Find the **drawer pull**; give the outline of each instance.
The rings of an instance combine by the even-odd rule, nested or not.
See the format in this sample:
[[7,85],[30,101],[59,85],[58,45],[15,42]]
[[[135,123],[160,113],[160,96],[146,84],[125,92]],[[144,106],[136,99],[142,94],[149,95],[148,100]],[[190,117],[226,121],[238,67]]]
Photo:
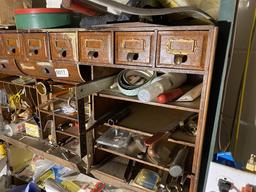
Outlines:
[[181,63],[185,63],[187,60],[187,55],[175,55],[174,58],[174,62],[176,65],[180,65]]
[[38,49],[31,49],[29,55],[29,56],[38,55],[39,51]]
[[128,53],[127,56],[127,60],[130,62],[137,60],[138,60],[139,56],[139,54],[137,53]]
[[67,51],[65,49],[61,49],[59,52],[59,57],[61,57],[65,58],[67,55]]
[[0,69],[5,69],[6,68],[5,64],[0,64]]
[[43,71],[45,74],[49,74],[50,73],[49,69],[45,68],[44,67]]
[[89,59],[98,58],[99,55],[97,51],[89,51],[88,54]]
[[9,55],[17,53],[16,52],[16,51],[15,47],[8,47],[8,52],[7,52]]

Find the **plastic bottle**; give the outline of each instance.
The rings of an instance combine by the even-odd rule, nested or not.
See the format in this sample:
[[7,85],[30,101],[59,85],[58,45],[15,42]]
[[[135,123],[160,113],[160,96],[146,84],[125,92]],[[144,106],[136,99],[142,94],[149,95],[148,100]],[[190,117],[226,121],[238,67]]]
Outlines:
[[141,101],[146,102],[152,101],[157,98],[156,97],[165,92],[171,89],[177,88],[185,82],[187,78],[187,75],[185,74],[171,73],[167,73],[163,75],[154,79],[150,85],[139,91],[138,95],[138,99]]

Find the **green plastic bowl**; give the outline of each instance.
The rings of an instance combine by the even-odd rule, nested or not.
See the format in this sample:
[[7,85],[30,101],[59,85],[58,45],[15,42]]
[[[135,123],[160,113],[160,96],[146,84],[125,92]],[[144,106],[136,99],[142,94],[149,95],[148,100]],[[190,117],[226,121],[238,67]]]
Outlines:
[[61,27],[70,26],[72,22],[72,12],[66,9],[58,8],[34,8],[30,9],[19,9],[15,10],[15,14],[16,26],[17,29],[39,29],[54,28]]

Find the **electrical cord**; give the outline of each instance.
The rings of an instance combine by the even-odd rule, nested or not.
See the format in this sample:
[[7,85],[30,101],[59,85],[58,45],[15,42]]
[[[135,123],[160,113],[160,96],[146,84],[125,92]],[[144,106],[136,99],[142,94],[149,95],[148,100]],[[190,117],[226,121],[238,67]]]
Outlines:
[[248,71],[250,60],[252,48],[252,43],[254,38],[256,23],[256,10],[255,8],[254,13],[252,29],[250,33],[249,44],[246,59],[246,61],[243,72],[242,84],[240,94],[240,98],[238,111],[235,120],[235,137],[234,144],[233,153],[236,158],[237,155],[237,148],[239,136],[241,119],[242,111],[243,110],[244,98],[246,89],[246,85],[248,73]]

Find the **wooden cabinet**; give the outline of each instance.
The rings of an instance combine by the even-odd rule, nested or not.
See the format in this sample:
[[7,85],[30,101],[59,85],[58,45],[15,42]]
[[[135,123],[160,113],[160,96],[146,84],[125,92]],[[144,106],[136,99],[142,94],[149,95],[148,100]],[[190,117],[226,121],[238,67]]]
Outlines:
[[27,59],[33,61],[48,61],[49,59],[49,52],[48,41],[48,37],[46,33],[24,33],[23,36],[24,47]]
[[208,42],[208,33],[205,31],[159,31],[158,34],[158,39],[157,56],[156,67],[176,68],[193,69],[203,70],[205,62],[206,57],[205,50],[207,50]]
[[[85,158],[87,171],[111,185],[125,187],[134,191],[146,191],[140,187],[132,185],[132,181],[141,169],[145,168],[155,171],[163,178],[169,175],[170,166],[181,149],[186,148],[188,154],[184,168],[184,176],[183,190],[191,192],[197,191],[204,136],[212,74],[217,32],[217,28],[213,26],[165,26],[147,25],[134,28],[132,23],[128,23],[89,29],[67,29],[35,31],[22,31],[22,33],[9,33],[1,32],[0,39],[0,48],[2,45],[4,51],[0,52],[0,72],[19,75],[18,68],[25,74],[37,78],[39,82],[50,79],[52,88],[51,93],[54,97],[38,95],[39,102],[38,111],[41,119],[41,127],[43,131],[48,119],[55,122],[53,137],[57,144],[61,141],[75,138],[74,143],[78,145],[79,151],[75,153]],[[118,73],[123,69],[156,71],[158,75],[165,73],[181,73],[186,74],[187,80],[180,88],[186,92],[202,82],[202,89],[200,97],[190,102],[181,102],[173,101],[165,103],[159,103],[154,100],[149,102],[142,102],[135,96],[126,96],[113,86]],[[168,163],[156,161],[156,156],[153,157],[147,154],[137,154],[130,151],[132,147],[122,150],[96,143],[97,139],[107,131],[112,129],[117,132],[124,131],[131,137],[135,135],[143,143],[147,143],[148,151],[155,142],[160,142],[157,150],[163,149],[161,155],[166,154],[164,150],[169,151]],[[198,116],[195,125],[195,134],[189,134],[181,128],[170,131],[170,124],[176,124],[182,121],[187,121],[189,115]],[[129,108],[129,113],[121,120],[112,124],[106,119],[114,110],[124,106]],[[72,115],[65,115],[59,110],[62,103],[69,105],[71,100],[77,107],[77,112]],[[79,129],[55,130],[59,125],[65,122],[70,119]],[[56,96],[55,94],[69,89],[67,85],[71,85],[73,91],[68,94]],[[127,173],[131,167],[136,167],[136,171],[127,178]],[[49,135],[49,130],[43,133],[42,139],[46,139]],[[155,135],[159,136],[159,140],[149,143]],[[20,57],[23,49],[26,53],[24,57]],[[17,68],[11,67],[17,64]],[[60,84],[65,87],[60,88]],[[115,173],[114,169],[119,169]],[[177,180],[181,182],[181,177]],[[19,40],[23,37],[23,41]],[[164,138],[164,142],[160,141]]]
[[111,64],[113,59],[112,38],[112,33],[110,32],[80,32],[79,35],[79,49],[80,61],[89,64]]
[[152,66],[154,61],[154,50],[155,46],[154,37],[154,33],[152,32],[116,32],[115,35],[115,64],[137,65],[141,65]]

